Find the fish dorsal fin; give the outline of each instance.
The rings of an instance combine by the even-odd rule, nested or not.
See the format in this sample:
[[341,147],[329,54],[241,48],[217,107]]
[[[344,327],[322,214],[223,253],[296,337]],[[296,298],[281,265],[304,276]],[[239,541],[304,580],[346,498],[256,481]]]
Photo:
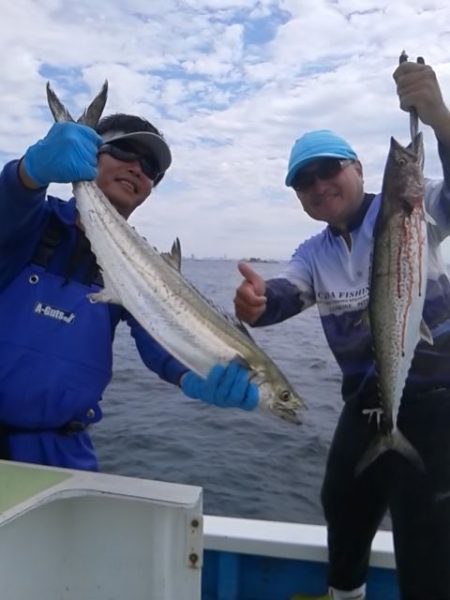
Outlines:
[[[235,362],[246,369],[250,371],[251,371],[251,367],[250,363],[242,356],[237,354],[233,357],[232,361]],[[250,377],[255,374],[253,373],[249,373]]]
[[177,237],[173,243],[170,252],[165,253],[161,253],[161,256],[173,267],[179,272],[181,273],[181,263],[182,257],[180,239]]
[[433,226],[437,226],[437,224],[434,218],[428,213],[426,209],[424,209],[424,216],[426,223],[431,225]]
[[[253,341],[253,339],[243,322],[229,312],[222,306],[217,304],[205,295],[190,281],[190,285],[194,288],[197,294],[216,311],[233,327],[245,334],[249,339]],[[160,253],[160,254],[166,261],[171,266],[181,273],[181,261],[182,259],[181,244],[178,236],[174,241],[170,252]]]
[[250,340],[254,341],[253,337],[252,337],[244,323],[234,315],[228,311],[222,306],[217,304],[203,294],[196,288],[195,288],[198,294],[216,311],[233,327],[246,335]]
[[205,295],[195,286],[190,281],[190,284],[206,303],[217,312],[233,327],[246,335],[250,340],[254,341],[251,335],[246,327],[243,322],[234,315],[227,311],[222,305],[218,305]]
[[251,340],[254,341],[253,337],[252,337],[244,323],[239,319],[235,316],[229,312],[222,306],[215,303],[210,299],[206,297],[200,292],[196,289],[197,293],[199,293],[206,302],[225,319],[230,325],[244,334]]
[[247,328],[242,321],[227,311],[222,307],[215,305],[213,305],[216,310],[234,327],[239,330],[247,336],[250,340],[254,341],[252,337]]

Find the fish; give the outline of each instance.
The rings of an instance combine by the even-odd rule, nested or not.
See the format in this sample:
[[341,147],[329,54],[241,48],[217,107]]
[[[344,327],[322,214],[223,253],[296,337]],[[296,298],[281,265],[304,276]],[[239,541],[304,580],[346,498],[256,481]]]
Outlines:
[[423,168],[424,154],[422,133],[418,132],[406,148],[392,137],[383,179],[381,206],[375,223],[368,310],[368,322],[371,331],[380,407],[363,411],[371,416],[373,412],[377,413],[379,433],[358,463],[356,471],[358,475],[387,450],[396,450],[420,469],[424,471],[424,463],[418,452],[397,426],[397,418],[403,392],[417,344],[422,338],[432,345],[432,336],[423,319],[423,310],[426,290],[428,257],[427,244],[427,224],[430,220],[424,209],[424,187]]
[[[169,253],[161,253],[128,224],[106,197],[94,181],[73,182],[73,191],[81,223],[102,273],[104,287],[99,293],[91,294],[91,300],[122,305],[159,344],[188,368],[205,379],[212,367],[219,363],[227,366],[233,359],[249,369],[249,380],[258,386],[260,408],[288,422],[297,424],[301,422],[301,409],[306,405],[276,364],[254,341],[242,323],[212,302],[194,287],[181,273],[181,247],[178,239]],[[106,103],[108,86],[106,81],[100,92],[76,122],[95,128]],[[47,98],[49,107],[56,122],[75,121],[47,82]]]

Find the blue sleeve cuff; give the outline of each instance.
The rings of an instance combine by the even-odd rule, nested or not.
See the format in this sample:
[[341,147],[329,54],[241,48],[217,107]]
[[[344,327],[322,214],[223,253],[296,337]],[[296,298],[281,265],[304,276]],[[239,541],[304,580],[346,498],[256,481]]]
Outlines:
[[21,160],[18,159],[11,161],[4,166],[1,176],[2,187],[4,186],[8,193],[16,198],[19,197],[33,199],[39,196],[44,196],[45,198],[46,187],[42,187],[34,189],[28,188],[24,185],[20,179],[18,172],[20,161]]
[[28,223],[33,223],[37,214],[44,210],[46,189],[42,188],[35,190],[28,189],[21,182],[18,175],[18,170],[19,160],[14,160],[5,165],[0,175],[0,243],[5,242],[11,236],[15,236],[18,229],[26,227]]
[[303,303],[300,298],[300,290],[288,280],[284,278],[275,278],[266,281],[266,291],[267,303],[265,313],[252,325],[255,327],[264,326],[277,323],[287,319],[302,311]]

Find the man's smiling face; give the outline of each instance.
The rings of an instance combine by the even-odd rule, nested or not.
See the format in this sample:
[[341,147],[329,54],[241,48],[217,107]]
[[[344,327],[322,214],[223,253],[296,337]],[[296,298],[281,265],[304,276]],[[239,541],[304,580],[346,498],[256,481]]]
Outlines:
[[96,183],[112,204],[126,220],[136,208],[141,205],[150,194],[153,188],[153,181],[145,175],[138,160],[131,162],[124,162],[113,157],[105,152],[98,155],[97,174]]
[[[312,177],[310,186],[295,191],[306,213],[315,220],[325,221],[332,226],[342,231],[346,230],[348,224],[357,212],[363,200],[363,180],[361,163],[357,160],[347,162],[334,176],[322,179],[318,177]],[[317,168],[317,162],[313,162],[304,169],[314,172]]]

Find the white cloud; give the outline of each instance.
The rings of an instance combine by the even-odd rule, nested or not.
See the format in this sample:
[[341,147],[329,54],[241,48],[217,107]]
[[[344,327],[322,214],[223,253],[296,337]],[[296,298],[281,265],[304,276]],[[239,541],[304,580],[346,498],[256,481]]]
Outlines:
[[[363,160],[367,190],[378,191],[391,134],[406,142],[408,135],[408,115],[399,109],[392,75],[403,47],[414,58],[421,53],[436,70],[444,93],[450,88],[450,49],[448,28],[450,7],[430,0],[371,1],[367,0],[151,0],[76,1],[48,0],[18,0],[3,7],[0,28],[0,49],[3,57],[0,84],[0,152],[4,160],[21,155],[28,145],[44,135],[51,122],[44,93],[47,77],[74,115],[79,114],[107,77],[110,89],[107,112],[128,112],[145,116],[164,132],[173,150],[174,164],[161,186],[132,219],[139,230],[159,248],[168,248],[176,235],[181,238],[185,255],[238,257],[251,256],[287,258],[299,242],[323,227],[305,216],[295,196],[283,186],[288,153],[295,138],[308,129],[330,127],[348,138]],[[427,171],[436,177],[441,174],[434,140],[426,127]],[[67,196],[71,191],[56,185],[53,190]]]

